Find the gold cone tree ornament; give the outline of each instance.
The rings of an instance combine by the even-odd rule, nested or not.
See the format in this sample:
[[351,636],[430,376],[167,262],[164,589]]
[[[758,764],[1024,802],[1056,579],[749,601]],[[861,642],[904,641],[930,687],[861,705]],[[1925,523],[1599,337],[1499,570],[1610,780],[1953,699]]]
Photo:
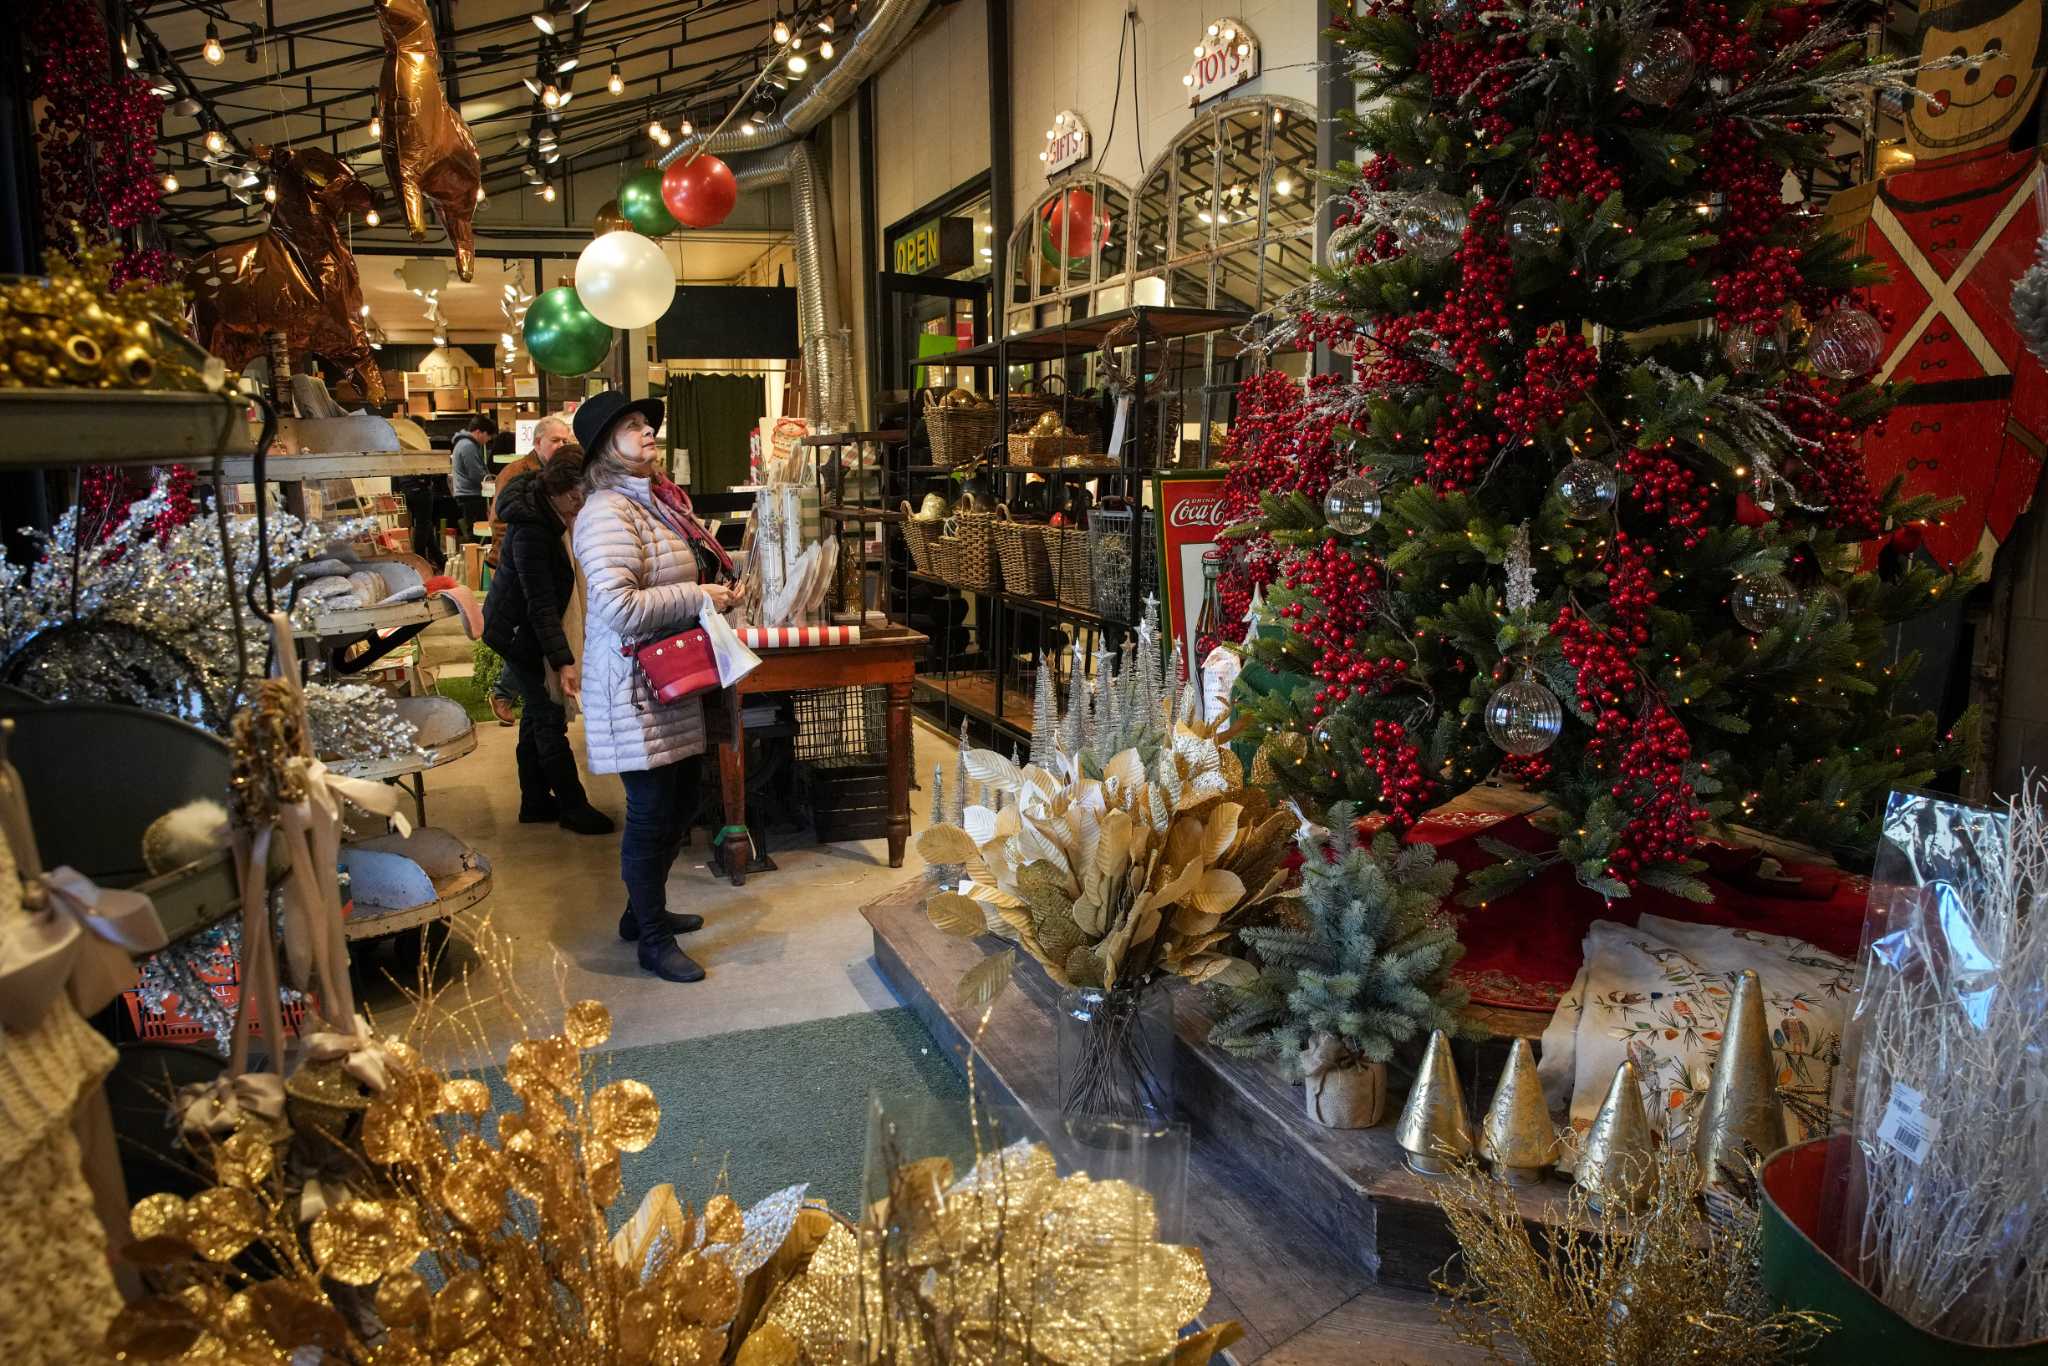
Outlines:
[[1425,1175],[1440,1176],[1473,1151],[1473,1138],[1448,1035],[1442,1030],[1433,1031],[1416,1079],[1396,1126],[1395,1135],[1412,1170]]
[[1722,1043],[1695,1128],[1693,1151],[1703,1185],[1724,1184],[1727,1171],[1748,1171],[1747,1149],[1753,1149],[1758,1158],[1767,1157],[1785,1144],[1785,1128],[1776,1093],[1776,1064],[1771,1047],[1760,980],[1754,971],[1744,970],[1738,978],[1723,1029]]
[[1648,1116],[1643,1103],[1640,1075],[1633,1059],[1625,1059],[1617,1068],[1606,1097],[1585,1138],[1575,1177],[1590,1206],[1597,1210],[1611,1207],[1624,1211],[1641,1209],[1656,1186],[1656,1153]]
[[1509,1059],[1479,1130],[1478,1151],[1498,1179],[1516,1185],[1536,1184],[1554,1159],[1557,1144],[1556,1133],[1538,1077],[1534,1055],[1527,1040],[1517,1037],[1510,1048]]

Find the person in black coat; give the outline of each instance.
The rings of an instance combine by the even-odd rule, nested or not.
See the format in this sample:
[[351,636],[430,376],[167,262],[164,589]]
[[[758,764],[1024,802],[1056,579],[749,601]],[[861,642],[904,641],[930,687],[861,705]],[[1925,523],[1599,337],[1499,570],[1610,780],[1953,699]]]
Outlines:
[[[521,796],[520,820],[527,823],[553,821],[578,834],[609,834],[615,828],[611,819],[590,805],[580,781],[576,758],[569,742],[562,695],[576,695],[579,684],[578,670],[563,627],[562,613],[576,587],[575,570],[563,537],[582,502],[583,459],[579,453],[564,449],[536,471],[518,476],[501,489],[496,506],[506,528],[499,564],[484,605],[483,641],[501,656],[523,699],[516,753]],[[550,688],[549,669],[560,685]]]

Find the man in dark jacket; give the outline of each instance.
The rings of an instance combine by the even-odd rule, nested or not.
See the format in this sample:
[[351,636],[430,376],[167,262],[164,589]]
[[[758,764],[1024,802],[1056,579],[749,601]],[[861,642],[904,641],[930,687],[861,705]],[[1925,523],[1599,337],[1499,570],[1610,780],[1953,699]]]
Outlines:
[[[505,541],[484,607],[483,641],[501,656],[523,699],[516,753],[521,794],[521,822],[553,821],[579,834],[609,834],[614,828],[613,821],[590,805],[581,784],[561,695],[575,695],[579,685],[578,670],[562,624],[562,612],[576,586],[575,571],[562,536],[582,501],[582,459],[564,451],[537,470],[510,481],[498,495],[497,507],[506,525]],[[549,669],[559,681],[558,691],[549,689]]]

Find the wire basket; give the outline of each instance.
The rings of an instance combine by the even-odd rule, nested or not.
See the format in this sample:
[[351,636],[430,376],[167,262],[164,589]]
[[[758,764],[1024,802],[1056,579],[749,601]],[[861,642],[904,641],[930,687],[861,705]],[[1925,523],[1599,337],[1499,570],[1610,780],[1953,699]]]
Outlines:
[[934,395],[927,395],[924,421],[930,441],[934,465],[945,469],[974,464],[996,437],[997,415],[995,406],[981,402],[951,406],[945,405]]
[[1012,520],[1006,505],[998,505],[993,529],[1004,588],[1009,593],[1029,597],[1044,597],[1052,591],[1051,567],[1044,536],[1046,529],[1042,524]]
[[886,714],[888,690],[880,684],[795,691],[790,694],[795,721],[794,758],[800,762],[871,761],[887,754]]
[[1093,610],[1108,618],[1123,620],[1130,610],[1132,578],[1136,561],[1134,509],[1099,506],[1091,512],[1087,538],[1092,582]]

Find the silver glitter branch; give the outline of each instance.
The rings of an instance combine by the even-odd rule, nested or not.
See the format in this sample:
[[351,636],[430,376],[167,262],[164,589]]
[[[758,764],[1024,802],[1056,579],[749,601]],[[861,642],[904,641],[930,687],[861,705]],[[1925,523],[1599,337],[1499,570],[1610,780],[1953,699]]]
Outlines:
[[1511,614],[1523,614],[1535,605],[1536,596],[1529,530],[1527,522],[1517,526],[1511,536],[1505,562],[1506,590],[1506,606]]

